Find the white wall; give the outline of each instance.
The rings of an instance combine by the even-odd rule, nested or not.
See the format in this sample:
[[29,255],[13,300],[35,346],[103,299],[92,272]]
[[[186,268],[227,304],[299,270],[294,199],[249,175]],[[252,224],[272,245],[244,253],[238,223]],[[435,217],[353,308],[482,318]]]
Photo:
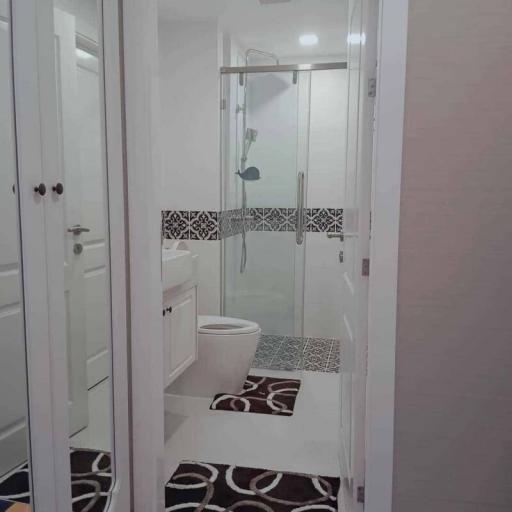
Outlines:
[[[161,106],[161,131],[160,135],[162,152],[161,205],[162,210],[204,210],[219,211],[221,206],[220,147],[220,75],[219,70],[222,60],[222,37],[215,22],[180,21],[176,22],[160,22],[159,27],[160,88]],[[194,241],[191,245],[199,257],[199,314],[220,314],[220,241]]]
[[219,169],[220,161],[220,54],[221,42],[217,24],[213,22],[160,22],[159,34],[161,113],[162,173],[162,210],[220,210],[221,184]]
[[399,260],[398,333],[396,363],[396,426],[395,441],[394,512],[509,512],[512,508],[512,383],[512,222],[512,97],[508,86],[512,81],[512,3],[507,0],[410,0],[406,107]]

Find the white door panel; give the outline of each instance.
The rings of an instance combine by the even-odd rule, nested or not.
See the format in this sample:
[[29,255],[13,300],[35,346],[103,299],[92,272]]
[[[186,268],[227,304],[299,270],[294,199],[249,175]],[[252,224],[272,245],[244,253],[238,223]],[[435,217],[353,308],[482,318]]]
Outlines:
[[68,355],[70,421],[71,433],[75,433],[87,426],[88,422],[86,361],[86,326],[84,314],[85,306],[84,269],[82,254],[74,254],[75,244],[80,243],[80,237],[66,230],[82,224],[81,189],[81,179],[79,162],[76,157],[79,143],[78,128],[80,124],[77,99],[77,59],[75,49],[75,36],[76,28],[75,17],[58,9],[54,9],[55,57],[58,118],[59,123],[60,179],[65,188],[64,227],[66,231],[64,241],[65,292],[66,314],[66,335]]
[[378,0],[351,0],[349,4],[348,70],[349,76],[348,101],[347,160],[344,209],[344,262],[343,293],[342,404],[342,451],[348,475],[345,483],[347,512],[361,511],[364,505],[358,498],[358,488],[364,488],[365,463],[364,454],[367,334],[368,326],[368,277],[363,275],[363,260],[369,258],[372,161],[373,147],[373,119],[374,99],[368,95],[368,81],[376,75],[376,48]]
[[98,57],[93,53],[82,50],[77,60],[77,73],[79,98],[78,113],[80,119],[79,138],[79,155],[82,190],[82,223],[89,231],[82,235],[83,248],[86,311],[87,365],[87,385],[89,389],[108,377],[109,369],[109,356],[107,345],[109,339],[107,309],[105,290],[108,289],[106,263],[107,251],[105,229],[106,221],[104,205],[106,204],[104,171],[102,157],[102,137],[100,103]]

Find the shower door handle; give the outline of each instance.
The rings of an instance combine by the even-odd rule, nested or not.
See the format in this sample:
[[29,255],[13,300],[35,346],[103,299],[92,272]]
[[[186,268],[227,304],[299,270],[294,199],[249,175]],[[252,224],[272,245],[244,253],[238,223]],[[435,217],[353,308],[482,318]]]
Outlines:
[[297,200],[296,237],[296,241],[297,245],[302,245],[304,238],[304,212],[305,188],[304,186],[305,176],[303,172],[299,172],[297,176]]

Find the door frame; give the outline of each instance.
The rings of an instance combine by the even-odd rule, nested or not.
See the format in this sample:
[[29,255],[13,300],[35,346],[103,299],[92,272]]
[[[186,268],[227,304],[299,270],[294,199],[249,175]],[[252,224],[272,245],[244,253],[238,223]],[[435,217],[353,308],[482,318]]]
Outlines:
[[131,419],[133,512],[160,512],[164,510],[164,421],[162,289],[161,216],[159,195],[160,183],[159,141],[158,44],[158,0],[119,0],[122,11],[123,101],[125,124],[125,157],[129,228],[128,232],[129,254],[131,366]]
[[[134,468],[134,512],[161,512],[163,508],[164,475],[162,462],[163,446],[163,364],[157,357],[163,351],[161,325],[158,313],[161,308],[160,275],[160,214],[155,207],[159,183],[158,136],[157,35],[158,31],[157,0],[121,0],[123,7],[124,78],[129,213],[130,275],[131,280],[132,420],[133,457],[138,462]],[[398,277],[398,249],[408,20],[408,0],[380,0],[378,45],[379,63],[377,79],[376,124],[374,137],[373,194],[373,222],[370,254],[371,266],[368,321],[368,370],[366,400],[365,484],[366,488],[365,510],[369,512],[391,512],[393,484],[395,360]]]
[[397,328],[398,260],[400,207],[407,51],[409,0],[380,0],[378,50],[377,91],[375,112],[376,118],[374,141],[372,228],[370,255],[371,266],[369,288],[367,385],[366,396],[365,487],[365,512],[392,512],[393,483],[395,392],[395,359]]

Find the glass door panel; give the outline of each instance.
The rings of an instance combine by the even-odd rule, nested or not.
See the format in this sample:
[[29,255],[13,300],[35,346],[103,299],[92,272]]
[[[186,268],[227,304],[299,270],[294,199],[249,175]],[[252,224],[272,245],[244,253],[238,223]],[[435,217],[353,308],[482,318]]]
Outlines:
[[[223,75],[223,99],[226,107],[223,111],[223,212],[226,228],[223,232],[223,306],[225,315],[255,321],[262,327],[263,336],[254,365],[264,368],[291,370],[300,368],[303,350],[302,330],[304,274],[304,232],[297,236],[298,206],[305,206],[307,165],[308,116],[303,109],[309,109],[309,74],[275,72]],[[304,195],[298,194],[299,189],[304,191]]]
[[0,170],[0,390],[0,510],[4,499],[28,504],[31,500],[31,485],[29,461],[28,437],[27,376],[24,313],[20,243],[18,187],[14,125],[14,108],[11,48],[11,29],[10,6],[6,0],[0,0],[0,153],[1,157]]

